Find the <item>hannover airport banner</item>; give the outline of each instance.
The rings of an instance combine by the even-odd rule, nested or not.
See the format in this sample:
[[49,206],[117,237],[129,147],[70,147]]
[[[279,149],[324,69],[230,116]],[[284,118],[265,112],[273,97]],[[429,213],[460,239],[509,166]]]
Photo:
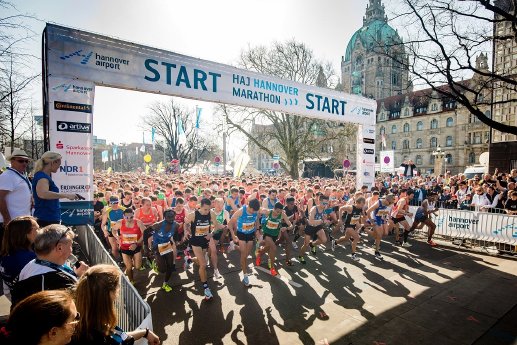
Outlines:
[[50,137],[45,144],[63,154],[64,165],[55,178],[63,192],[76,192],[86,198],[86,202],[63,202],[63,221],[67,224],[84,224],[85,217],[93,220],[85,205],[91,207],[93,174],[92,135],[92,122],[95,84],[130,90],[162,94],[199,100],[275,111],[324,120],[358,124],[357,161],[358,186],[363,184],[372,186],[374,177],[376,102],[370,99],[333,90],[311,86],[267,75],[263,75],[227,65],[191,57],[87,32],[55,25],[47,24],[44,35],[44,71],[43,75],[46,93],[45,98],[45,129]]

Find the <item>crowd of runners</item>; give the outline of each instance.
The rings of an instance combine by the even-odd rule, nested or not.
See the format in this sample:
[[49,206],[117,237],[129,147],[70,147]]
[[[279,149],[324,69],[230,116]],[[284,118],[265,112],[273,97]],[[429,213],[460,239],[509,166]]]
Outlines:
[[[194,268],[198,271],[205,299],[212,299],[212,294],[208,282],[207,266],[212,266],[214,279],[221,279],[217,260],[226,259],[225,252],[239,250],[243,284],[249,287],[248,258],[254,251],[254,264],[259,266],[266,262],[271,273],[274,277],[283,266],[306,265],[306,254],[317,255],[319,245],[327,245],[333,252],[337,246],[350,244],[350,261],[359,261],[357,250],[364,241],[371,238],[376,259],[382,261],[381,247],[382,239],[386,238],[395,246],[411,247],[408,237],[416,229],[427,228],[427,244],[434,247],[433,235],[436,225],[433,219],[439,208],[455,208],[471,210],[517,213],[517,192],[515,188],[517,172],[514,168],[511,173],[479,176],[469,180],[464,175],[431,177],[384,177],[376,179],[375,186],[369,189],[365,186],[356,191],[354,176],[346,176],[341,179],[293,179],[284,176],[270,177],[245,177],[237,179],[229,177],[190,175],[145,175],[130,173],[96,174],[94,196],[95,228],[115,258],[122,264],[129,279],[133,282],[133,270],[143,270],[147,266],[163,276],[162,290],[169,292],[173,289],[168,282],[179,264],[186,270]],[[409,206],[417,206],[415,214],[410,212]]]

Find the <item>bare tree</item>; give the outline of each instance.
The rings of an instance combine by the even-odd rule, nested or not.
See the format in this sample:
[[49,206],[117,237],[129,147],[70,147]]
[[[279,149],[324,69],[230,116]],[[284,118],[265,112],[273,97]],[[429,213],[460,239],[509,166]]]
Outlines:
[[[166,154],[166,159],[179,159],[183,169],[188,169],[196,163],[196,159],[200,159],[208,152],[214,149],[206,140],[200,136],[195,126],[195,112],[180,105],[171,97],[168,102],[156,102],[149,107],[150,113],[141,117],[144,127],[144,129],[150,131],[154,128],[157,135],[165,140]],[[180,127],[185,132],[182,134]]]
[[[245,135],[250,143],[271,156],[277,153],[281,154],[280,164],[294,179],[299,176],[298,166],[300,162],[309,157],[318,159],[322,154],[326,155],[330,152],[322,152],[321,147],[335,140],[346,140],[347,126],[305,118],[292,114],[267,110],[221,105],[216,112],[224,117],[230,130],[237,130]],[[310,85],[318,84],[323,87],[332,86],[336,81],[331,65],[317,60],[312,51],[302,43],[291,40],[284,43],[275,43],[270,47],[259,46],[242,52],[239,63],[242,68]],[[266,125],[257,131],[258,124]]]
[[[408,57],[390,53],[391,49],[384,50],[393,60],[409,70],[415,79],[413,83],[424,85],[463,106],[485,124],[501,132],[517,134],[517,127],[499,122],[484,114],[481,106],[497,105],[517,102],[516,96],[502,99],[491,96],[498,91],[510,91],[509,94],[516,95],[517,83],[514,69],[490,69],[486,63],[480,63],[476,59],[481,53],[488,55],[496,44],[517,40],[517,20],[516,16],[517,0],[483,0],[461,1],[435,0],[401,0],[404,8],[398,9],[394,20],[401,22],[398,26],[405,29],[407,38],[405,43],[394,43],[393,47],[404,44]],[[495,32],[494,28],[497,23],[507,23],[512,27],[511,34]],[[469,79],[475,74],[476,80]]]

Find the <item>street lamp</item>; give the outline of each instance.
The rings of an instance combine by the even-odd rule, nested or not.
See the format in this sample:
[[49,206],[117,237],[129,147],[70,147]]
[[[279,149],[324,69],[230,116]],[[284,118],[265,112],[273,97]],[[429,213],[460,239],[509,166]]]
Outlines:
[[[441,147],[438,145],[436,149],[436,150],[433,151],[432,154],[435,158],[435,167],[438,166],[440,168],[435,170],[439,170],[438,173],[439,176],[441,174],[442,160],[446,164],[445,158],[447,154],[447,152],[446,151],[442,151]],[[439,164],[436,164],[436,162],[438,159]],[[444,175],[446,170],[445,168]]]

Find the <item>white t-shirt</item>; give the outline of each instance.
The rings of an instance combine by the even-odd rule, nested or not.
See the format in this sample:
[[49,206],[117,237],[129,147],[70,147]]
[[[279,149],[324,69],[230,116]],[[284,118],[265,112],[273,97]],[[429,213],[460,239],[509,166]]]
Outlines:
[[[6,198],[7,207],[11,218],[12,219],[19,216],[27,216],[31,215],[31,203],[32,193],[26,181],[14,171],[7,169],[0,176],[0,190],[8,191]],[[0,222],[4,222],[3,217],[0,213]]]

